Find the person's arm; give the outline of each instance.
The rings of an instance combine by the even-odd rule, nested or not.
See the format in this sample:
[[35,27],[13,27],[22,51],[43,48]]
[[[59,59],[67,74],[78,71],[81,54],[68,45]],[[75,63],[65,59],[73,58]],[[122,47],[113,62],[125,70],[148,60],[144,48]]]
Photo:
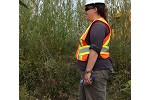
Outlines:
[[97,52],[96,52],[92,49],[90,49],[90,55],[89,53],[88,63],[86,68],[87,74],[86,72],[84,77],[85,81],[85,84],[88,84],[86,85],[91,84],[93,83],[90,81],[91,73],[92,70],[96,61],[98,56]]

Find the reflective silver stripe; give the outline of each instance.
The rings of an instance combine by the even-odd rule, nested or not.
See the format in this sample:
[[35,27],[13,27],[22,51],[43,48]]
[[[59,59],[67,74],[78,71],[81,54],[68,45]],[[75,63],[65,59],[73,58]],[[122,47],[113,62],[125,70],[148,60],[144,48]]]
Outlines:
[[108,52],[109,50],[109,45],[108,47],[109,43],[106,45],[102,46],[101,52]]
[[88,52],[91,50],[88,48],[83,48],[85,49],[81,49],[79,52],[79,55],[81,53]]
[[83,46],[79,48],[78,59],[81,60],[82,60],[82,55],[89,54],[90,51],[89,47],[90,47],[88,44],[87,46]]
[[106,48],[103,48],[102,47],[101,52],[108,52],[110,50]]
[[78,53],[78,59],[81,60],[81,59]]
[[80,47],[79,50],[79,56],[81,53],[90,52],[90,48],[89,50],[90,46],[82,46],[84,47]]

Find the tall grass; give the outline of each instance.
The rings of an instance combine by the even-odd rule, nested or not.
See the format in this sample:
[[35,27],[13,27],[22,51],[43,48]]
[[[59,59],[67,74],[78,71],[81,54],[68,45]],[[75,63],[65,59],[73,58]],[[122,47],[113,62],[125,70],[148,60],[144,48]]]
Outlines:
[[[25,9],[24,7],[20,6],[19,15],[20,20],[19,23],[19,29],[20,33],[19,37],[19,48],[20,68],[19,72],[20,80],[20,100],[35,100],[36,98],[40,100],[45,100],[49,99],[56,100],[75,100],[77,97],[79,79],[79,75],[76,66],[76,62],[74,58],[76,49],[80,35],[87,27],[88,23],[85,19],[84,10],[82,6],[84,1],[80,0],[76,1],[70,0],[40,0],[42,1],[34,0],[25,0],[26,5],[28,6],[29,10]],[[108,100],[117,100],[123,99],[128,100],[130,97],[130,21],[126,13],[130,8],[130,2],[125,2],[121,1],[124,3],[118,5],[114,8],[110,7],[109,10],[110,14],[109,17],[109,21],[114,32],[111,41],[111,54],[115,73],[111,76],[111,80],[109,82],[108,93]],[[122,12],[122,16],[118,19],[113,17],[118,9]],[[108,0],[107,3],[109,7],[113,2]]]

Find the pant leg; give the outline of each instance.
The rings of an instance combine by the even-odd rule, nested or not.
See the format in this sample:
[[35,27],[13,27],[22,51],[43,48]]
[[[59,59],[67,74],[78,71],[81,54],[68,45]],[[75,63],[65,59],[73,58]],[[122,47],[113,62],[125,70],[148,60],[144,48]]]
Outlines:
[[[81,100],[86,100],[85,92],[84,87],[83,85],[79,85],[79,90],[78,99]],[[81,79],[84,79],[84,71],[80,71],[81,77]]]
[[85,91],[84,90],[84,86],[81,86],[80,84],[79,89],[79,100],[86,100]]
[[[107,81],[109,77],[109,71],[107,70],[101,70],[99,71],[94,71],[92,74],[92,75],[95,79],[95,81],[91,84],[93,85],[84,86],[81,88],[80,88],[82,92],[82,94],[80,91],[80,95],[81,99],[78,100],[106,100],[106,91]],[[84,75],[83,73],[82,76]]]

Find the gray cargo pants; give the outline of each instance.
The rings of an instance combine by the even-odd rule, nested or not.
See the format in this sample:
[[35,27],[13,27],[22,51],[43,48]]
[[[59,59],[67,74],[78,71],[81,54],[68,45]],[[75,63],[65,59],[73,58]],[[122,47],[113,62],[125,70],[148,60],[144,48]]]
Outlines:
[[[98,70],[100,71],[95,71],[92,73],[92,77],[96,78],[95,79],[95,81],[91,84],[93,85],[82,86],[84,85],[79,85],[79,100],[106,100],[106,91],[107,81],[109,77],[109,73],[112,71],[109,70]],[[84,71],[80,71],[81,77],[82,80],[84,77]]]

